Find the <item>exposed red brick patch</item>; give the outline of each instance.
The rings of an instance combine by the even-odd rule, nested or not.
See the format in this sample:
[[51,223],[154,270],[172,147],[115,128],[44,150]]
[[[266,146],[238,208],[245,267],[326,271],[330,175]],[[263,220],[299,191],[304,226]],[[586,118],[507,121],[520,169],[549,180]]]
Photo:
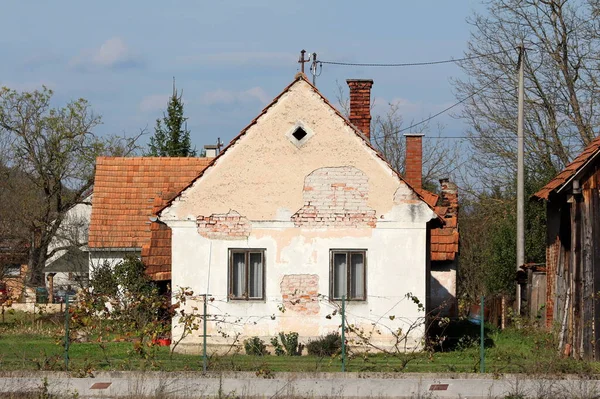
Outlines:
[[356,168],[349,166],[343,167],[333,167],[317,169],[305,178],[303,193],[305,205],[291,217],[297,227],[375,227],[376,223],[375,210],[368,207],[368,178],[363,172]]
[[320,309],[318,297],[318,285],[319,279],[318,275],[312,274],[298,274],[294,275],[285,275],[282,280],[280,286],[283,301],[285,309],[304,314],[318,314]]
[[205,237],[213,239],[223,239],[227,240],[244,239],[250,235],[251,229],[250,223],[246,217],[242,216],[237,212],[231,209],[227,214],[214,214],[208,217],[202,216],[197,216],[197,221],[198,233]]

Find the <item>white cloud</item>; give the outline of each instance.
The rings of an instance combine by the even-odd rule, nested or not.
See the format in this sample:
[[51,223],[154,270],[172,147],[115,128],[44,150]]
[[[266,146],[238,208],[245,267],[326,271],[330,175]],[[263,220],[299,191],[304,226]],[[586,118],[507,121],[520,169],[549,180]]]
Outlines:
[[151,112],[160,110],[166,108],[170,95],[168,94],[152,94],[154,95],[145,96],[141,101],[139,105],[139,109],[143,112]]
[[98,48],[91,50],[85,50],[77,56],[71,59],[70,64],[73,67],[82,69],[105,68],[113,69],[122,68],[129,68],[142,65],[142,58],[127,45],[124,40],[118,37],[114,37],[106,41]]
[[203,105],[228,104],[258,102],[265,104],[271,99],[266,92],[260,87],[255,87],[244,91],[232,91],[220,89],[210,92],[205,93],[202,97],[200,101]]
[[241,66],[253,65],[256,66],[293,66],[297,62],[298,54],[279,52],[221,52],[223,53],[204,54],[188,56],[181,56],[176,59],[183,64],[206,65],[218,65]]

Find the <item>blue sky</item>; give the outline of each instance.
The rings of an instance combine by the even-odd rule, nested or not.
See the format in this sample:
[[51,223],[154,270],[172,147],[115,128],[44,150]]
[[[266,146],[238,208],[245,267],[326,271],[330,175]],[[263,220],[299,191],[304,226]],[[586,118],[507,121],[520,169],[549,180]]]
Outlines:
[[[483,9],[476,0],[400,1],[296,1],[272,0],[236,1],[106,1],[101,2],[67,1],[26,2],[3,2],[0,29],[0,45],[3,55],[0,65],[0,85],[20,90],[32,90],[44,84],[54,90],[56,106],[80,97],[89,100],[95,112],[102,115],[103,123],[96,132],[133,135],[145,127],[152,133],[155,119],[164,111],[174,75],[178,87],[184,91],[185,110],[193,142],[199,149],[205,144],[214,144],[218,136],[227,143],[275,96],[292,80],[299,67],[296,63],[300,49],[317,52],[320,60],[355,62],[403,62],[426,61],[462,57],[471,27],[464,21],[474,9]],[[398,102],[405,119],[418,121],[456,102],[449,79],[463,76],[454,63],[439,66],[404,68],[367,68],[324,65],[316,85],[332,102],[336,102],[336,81],[345,85],[346,78],[370,78],[374,80],[373,95],[376,99],[376,112],[382,112],[388,102]],[[464,134],[462,122],[445,115],[435,120],[446,125],[445,135]],[[147,135],[140,140],[144,144],[150,139]]]

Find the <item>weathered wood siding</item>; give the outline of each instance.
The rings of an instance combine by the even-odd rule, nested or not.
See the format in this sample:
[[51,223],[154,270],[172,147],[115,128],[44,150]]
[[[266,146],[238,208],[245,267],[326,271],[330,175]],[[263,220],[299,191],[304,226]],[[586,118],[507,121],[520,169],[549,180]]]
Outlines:
[[566,193],[552,197],[547,204],[547,282],[546,315],[547,326],[557,325],[559,329],[559,336],[562,351],[577,358],[600,359],[600,349],[597,344],[600,337],[600,306],[597,293],[600,292],[600,245],[596,245],[600,239],[600,200],[598,186],[599,172],[597,166],[580,178],[581,194]]

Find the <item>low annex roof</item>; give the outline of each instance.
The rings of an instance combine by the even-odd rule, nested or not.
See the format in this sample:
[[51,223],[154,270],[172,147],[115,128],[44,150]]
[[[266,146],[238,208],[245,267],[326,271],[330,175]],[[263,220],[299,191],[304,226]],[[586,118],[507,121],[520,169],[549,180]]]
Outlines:
[[154,213],[156,198],[163,202],[171,198],[203,171],[213,158],[171,157],[97,157],[93,204],[90,224],[88,245],[90,249],[107,249],[140,248],[151,243],[151,223],[149,219]]
[[541,189],[532,196],[534,198],[548,200],[551,193],[558,191],[566,184],[593,159],[600,153],[600,136],[591,141],[591,143],[583,150],[584,151],[570,163],[556,176],[551,180]]

